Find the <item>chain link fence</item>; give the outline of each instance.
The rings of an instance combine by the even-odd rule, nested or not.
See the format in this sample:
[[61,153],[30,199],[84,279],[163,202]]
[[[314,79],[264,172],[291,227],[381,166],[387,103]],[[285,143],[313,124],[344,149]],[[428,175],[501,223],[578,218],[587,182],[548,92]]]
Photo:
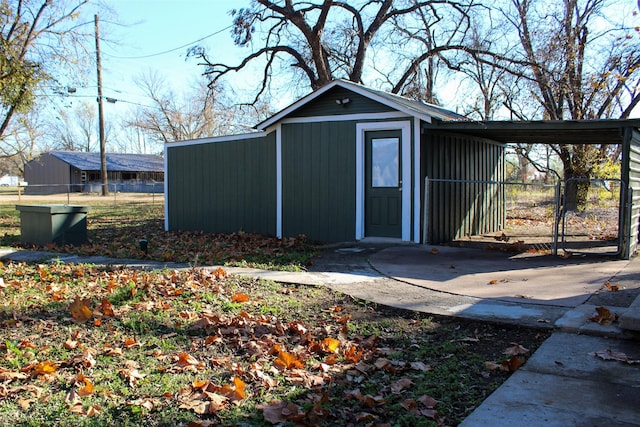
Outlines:
[[586,253],[618,254],[621,248],[620,224],[624,185],[620,180],[589,180],[586,202],[575,209],[568,209],[563,202],[567,200],[566,183],[554,184],[536,183],[463,181],[459,180],[429,180],[430,192],[438,191],[442,194],[458,194],[456,189],[483,184],[489,184],[500,189],[493,192],[504,197],[502,201],[504,208],[504,222],[498,230],[486,233],[472,234],[459,234],[453,243],[463,245],[478,245],[517,252],[536,251]]
[[164,204],[164,188],[163,183],[110,183],[107,196],[102,196],[102,185],[96,183],[79,185],[73,184],[52,184],[17,186],[0,186],[0,201],[7,203],[14,202],[18,204],[53,204],[82,205],[96,202],[113,204],[137,202],[141,203]]

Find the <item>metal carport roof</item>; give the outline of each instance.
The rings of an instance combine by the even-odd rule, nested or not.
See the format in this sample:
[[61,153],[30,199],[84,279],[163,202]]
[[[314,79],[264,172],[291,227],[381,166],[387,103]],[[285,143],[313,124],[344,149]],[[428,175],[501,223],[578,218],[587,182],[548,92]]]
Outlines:
[[579,144],[619,144],[624,141],[624,128],[640,128],[640,119],[610,120],[577,120],[555,121],[444,121],[435,119],[430,123],[422,123],[423,129],[440,130],[472,135],[485,138],[504,143]]

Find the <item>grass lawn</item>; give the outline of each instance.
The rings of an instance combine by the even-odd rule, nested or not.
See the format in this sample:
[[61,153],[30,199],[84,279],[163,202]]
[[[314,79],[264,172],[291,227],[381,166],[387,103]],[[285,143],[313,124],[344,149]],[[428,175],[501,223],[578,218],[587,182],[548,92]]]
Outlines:
[[[155,426],[264,425],[383,425],[416,426],[456,425],[512,373],[547,336],[545,331],[433,316],[389,309],[319,287],[293,286],[226,275],[223,269],[207,269],[200,266],[227,262],[301,270],[318,249],[300,238],[282,241],[239,233],[231,236],[162,232],[162,207],[131,203],[126,205],[95,207],[89,216],[89,244],[76,248],[51,248],[127,257],[148,257],[189,263],[188,269],[145,272],[119,267],[54,263],[40,264],[4,263],[0,271],[0,345],[5,356],[0,362],[0,425],[102,426],[107,425]],[[18,244],[19,224],[14,207],[0,205],[2,244]],[[149,254],[142,253],[137,242],[142,238],[149,240]]]

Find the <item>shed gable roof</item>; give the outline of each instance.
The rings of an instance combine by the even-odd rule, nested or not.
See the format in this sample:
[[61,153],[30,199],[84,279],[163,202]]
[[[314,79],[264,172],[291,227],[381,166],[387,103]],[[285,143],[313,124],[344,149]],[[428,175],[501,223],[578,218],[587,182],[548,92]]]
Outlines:
[[408,115],[416,117],[428,123],[434,118],[441,120],[467,120],[464,116],[455,113],[438,106],[417,101],[398,95],[372,89],[356,83],[344,80],[335,80],[302,98],[268,119],[256,125],[256,129],[263,130],[273,125],[291,115],[298,110],[317,99],[329,91],[337,87],[340,87],[367,98]]
[[[164,162],[163,158],[155,155],[137,154],[106,153],[106,161],[107,171],[130,172],[164,172]],[[61,151],[53,151],[48,153],[58,159],[80,170],[101,170],[100,153]]]

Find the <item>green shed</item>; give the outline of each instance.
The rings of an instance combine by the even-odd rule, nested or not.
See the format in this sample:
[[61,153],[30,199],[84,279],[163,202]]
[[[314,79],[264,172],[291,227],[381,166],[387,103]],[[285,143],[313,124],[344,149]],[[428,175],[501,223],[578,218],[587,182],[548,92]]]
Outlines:
[[[485,181],[501,181],[504,177],[504,144],[481,137],[454,133],[431,132],[424,129],[432,122],[467,120],[462,116],[434,105],[422,103],[339,79],[308,95],[256,126],[255,133],[168,143],[165,148],[166,174],[166,229],[212,232],[253,232],[281,237],[304,235],[315,241],[334,242],[359,240],[366,237],[389,237],[405,241],[439,243],[448,241],[456,236],[498,230],[504,219],[504,208],[499,194],[487,185],[468,186],[461,194],[438,195],[427,209],[423,206],[425,177]],[[425,218],[435,225],[424,228]]]
[[[640,120],[547,121],[533,122],[485,122],[473,121],[448,110],[342,80],[336,80],[302,98],[258,125],[253,133],[175,142],[165,144],[165,229],[211,232],[251,232],[280,237],[292,237],[303,234],[313,241],[336,242],[360,240],[367,237],[387,237],[409,242],[435,244],[446,243],[462,237],[500,231],[505,223],[505,146],[515,142],[582,144],[587,143],[618,144],[622,151],[622,181],[625,187],[625,202],[620,214],[620,255],[626,259],[636,251],[640,219]],[[448,185],[429,185],[434,182],[444,182]]]

